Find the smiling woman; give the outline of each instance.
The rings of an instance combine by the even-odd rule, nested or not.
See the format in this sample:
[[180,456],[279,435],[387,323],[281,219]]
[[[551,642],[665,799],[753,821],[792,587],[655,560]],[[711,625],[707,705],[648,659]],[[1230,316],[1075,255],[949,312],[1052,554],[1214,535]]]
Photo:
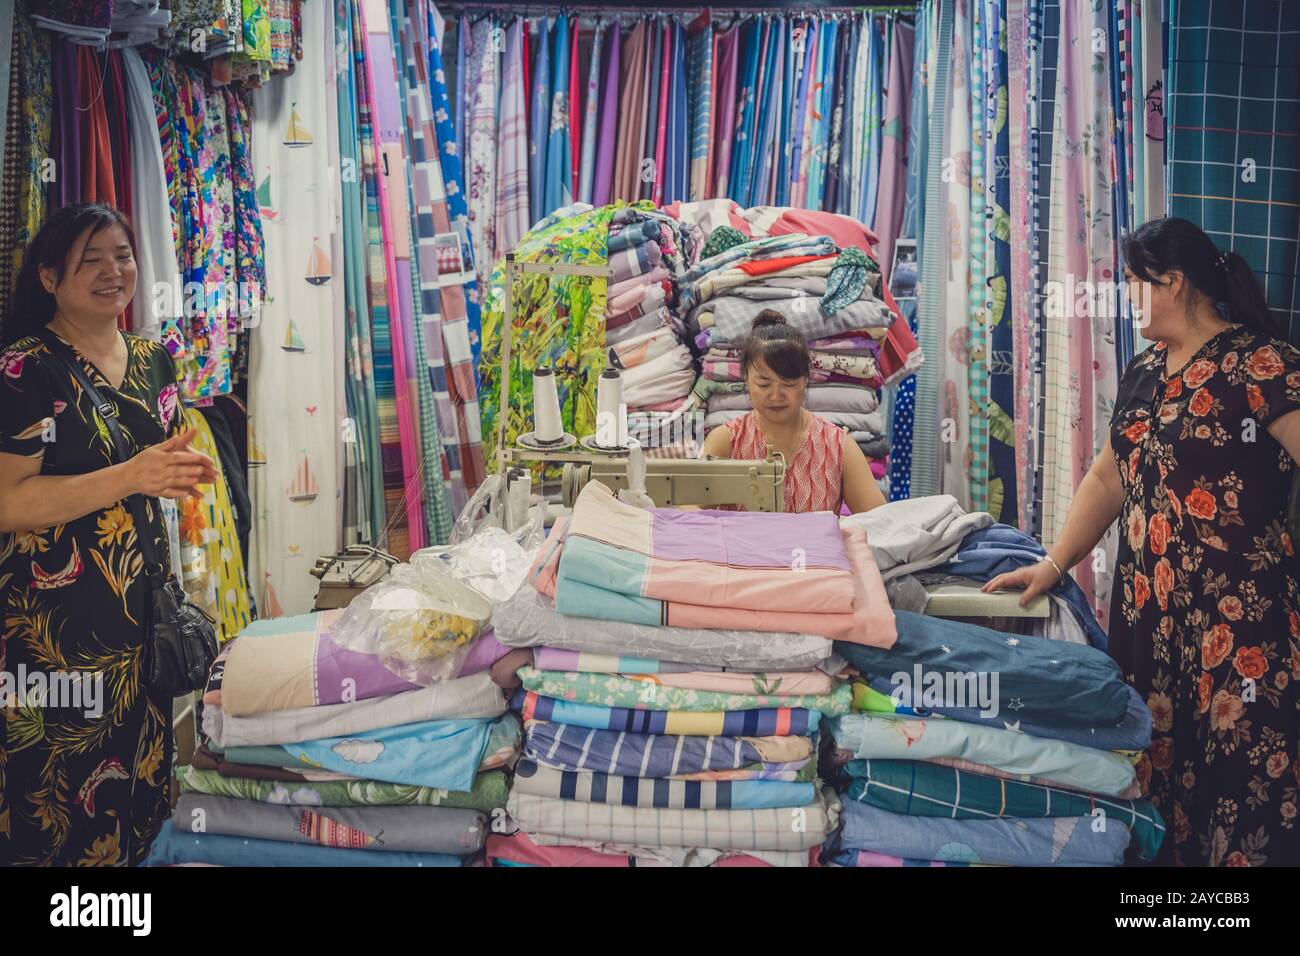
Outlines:
[[708,456],[750,460],[766,458],[769,452],[782,453],[787,463],[784,504],[786,512],[839,511],[844,504],[854,513],[865,512],[886,502],[870,470],[868,461],[849,433],[804,408],[812,361],[801,333],[788,324],[780,312],[764,309],[754,318],[752,330],[741,352],[741,373],[753,410],[708,434],[702,450]]
[[[6,671],[103,675],[110,695],[97,715],[55,699],[7,711],[0,725],[0,864],[123,865],[142,860],[166,812],[171,740],[170,701],[154,700],[142,682],[146,600],[141,535],[150,535],[158,554],[167,555],[167,537],[157,497],[186,497],[217,476],[211,460],[187,449],[194,432],[183,432],[173,362],[161,345],[118,331],[117,320],[135,293],[136,275],[131,228],[121,213],[101,203],[62,208],[48,219],[27,250],[13,310],[21,336],[0,354],[0,639]],[[96,408],[54,350],[67,346],[105,400]],[[131,459],[115,465],[104,416],[116,417]],[[144,495],[148,527],[137,527],[127,502],[134,493]]]

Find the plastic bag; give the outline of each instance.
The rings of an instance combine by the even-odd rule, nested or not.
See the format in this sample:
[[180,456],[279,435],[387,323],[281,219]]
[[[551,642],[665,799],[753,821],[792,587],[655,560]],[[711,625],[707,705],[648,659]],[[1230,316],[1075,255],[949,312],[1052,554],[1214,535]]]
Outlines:
[[481,529],[461,543],[422,549],[411,555],[410,564],[422,573],[446,573],[479,592],[495,605],[509,598],[522,585],[536,549],[525,549],[513,535],[496,526],[489,526]]
[[331,632],[335,642],[349,649],[378,656],[385,667],[409,681],[424,686],[455,677],[470,650],[471,645],[488,623],[493,606],[478,590],[456,579],[451,571],[425,561],[419,565],[400,564],[385,578],[355,597]]
[[544,537],[544,504],[532,505],[530,478],[526,471],[522,471],[507,485],[501,474],[489,475],[475,492],[457,517],[450,536],[450,544],[456,545],[467,541],[480,531],[489,528],[506,528],[517,543],[529,551],[539,546]]

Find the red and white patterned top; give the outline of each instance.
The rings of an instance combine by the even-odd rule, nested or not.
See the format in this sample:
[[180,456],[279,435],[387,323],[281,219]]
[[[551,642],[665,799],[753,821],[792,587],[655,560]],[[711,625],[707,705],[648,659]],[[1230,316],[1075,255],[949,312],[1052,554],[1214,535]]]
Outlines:
[[[839,511],[842,497],[842,454],[843,430],[811,412],[810,425],[793,460],[787,463],[784,486],[786,512],[797,513],[820,511]],[[726,423],[730,436],[732,457],[736,459],[761,460],[767,457],[768,444],[753,410],[743,416]]]

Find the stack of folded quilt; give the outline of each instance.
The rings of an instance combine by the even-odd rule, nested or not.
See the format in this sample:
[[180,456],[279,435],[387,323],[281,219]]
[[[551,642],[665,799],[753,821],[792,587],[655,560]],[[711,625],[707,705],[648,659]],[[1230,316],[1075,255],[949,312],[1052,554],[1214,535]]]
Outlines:
[[1120,865],[1127,854],[1139,861],[1154,860],[1163,838],[1164,822],[1142,793],[1136,764],[1151,738],[1152,715],[1109,656],[1094,647],[1034,636],[1006,634],[983,627],[898,610],[895,644],[887,650],[838,641],[835,648],[863,676],[854,683],[854,713],[827,721],[830,740],[823,756],[823,774],[834,779],[844,802],[841,830],[828,841],[822,862],[844,866],[987,864],[1006,865]]
[[[606,299],[606,340],[608,365],[621,369],[625,402],[629,411],[629,429],[636,438],[654,420],[682,412],[696,379],[695,359],[680,336],[681,325],[676,310],[676,280],[698,254],[699,231],[655,210],[631,206],[619,208],[613,215],[607,240],[608,262],[611,270]],[[684,445],[675,452],[683,455],[690,451]]]
[[180,797],[151,854],[151,864],[202,863],[250,866],[459,866],[482,849],[494,808],[504,807],[507,790],[506,770],[517,758],[522,732],[489,668],[508,653],[488,629],[477,635],[453,677],[421,687],[395,671],[380,654],[355,651],[339,630],[345,611],[327,611],[255,622],[224,648],[212,670],[203,699],[202,728],[207,741],[178,773]]
[[605,486],[592,481],[581,492],[569,520],[554,527],[530,571],[530,582],[494,612],[494,628],[503,645],[534,648],[535,663],[518,671],[522,684],[512,703],[524,721],[525,739],[508,805],[519,833],[488,837],[488,858],[503,865],[634,865],[636,861],[673,865],[808,865],[811,851],[836,824],[838,801],[816,778],[818,731],[822,717],[849,716],[852,688],[837,677],[844,664],[832,655],[830,637],[840,636],[886,648],[894,641],[892,615],[864,536],[842,536],[834,516],[635,509],[616,500]]
[[702,370],[692,395],[706,410],[706,432],[743,415],[752,407],[742,380],[740,351],[760,312],[775,311],[803,335],[809,346],[812,364],[806,407],[849,432],[871,462],[877,479],[885,475],[888,444],[880,393],[883,381],[880,363],[881,346],[895,322],[896,311],[884,299],[879,268],[865,253],[853,247],[840,250],[829,237],[791,234],[743,241],[725,248],[689,268],[679,284],[679,300],[689,334],[702,357]]

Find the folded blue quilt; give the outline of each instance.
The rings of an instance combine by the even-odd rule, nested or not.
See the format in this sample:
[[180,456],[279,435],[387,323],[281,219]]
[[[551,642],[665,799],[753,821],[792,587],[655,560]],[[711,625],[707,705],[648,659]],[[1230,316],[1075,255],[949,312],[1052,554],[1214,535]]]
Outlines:
[[1117,665],[1107,654],[1095,648],[1032,636],[1010,635],[979,626],[900,610],[895,612],[897,640],[890,650],[836,640],[834,649],[865,674],[889,678],[899,672],[914,680],[918,665],[924,680],[927,673],[997,675],[999,716],[1051,726],[1090,728],[1117,727],[1128,714],[1131,695]]
[[[348,736],[279,745],[285,756],[278,766],[301,764],[365,779],[459,791],[470,791],[482,759],[494,719],[459,719],[416,723],[364,732]],[[229,747],[223,752],[231,762],[263,762],[268,748]]]
[[165,822],[153,844],[144,866],[160,866],[191,863],[241,867],[461,867],[465,858],[453,855],[409,852],[360,850],[211,834],[196,834],[177,831],[170,820]]
[[962,820],[904,815],[851,800],[844,803],[841,813],[840,849],[866,850],[906,859],[1030,866],[1065,865],[1120,866],[1130,839],[1129,830],[1116,820],[1107,820],[1104,827],[1096,830],[1090,817],[1070,817],[1027,819]]

